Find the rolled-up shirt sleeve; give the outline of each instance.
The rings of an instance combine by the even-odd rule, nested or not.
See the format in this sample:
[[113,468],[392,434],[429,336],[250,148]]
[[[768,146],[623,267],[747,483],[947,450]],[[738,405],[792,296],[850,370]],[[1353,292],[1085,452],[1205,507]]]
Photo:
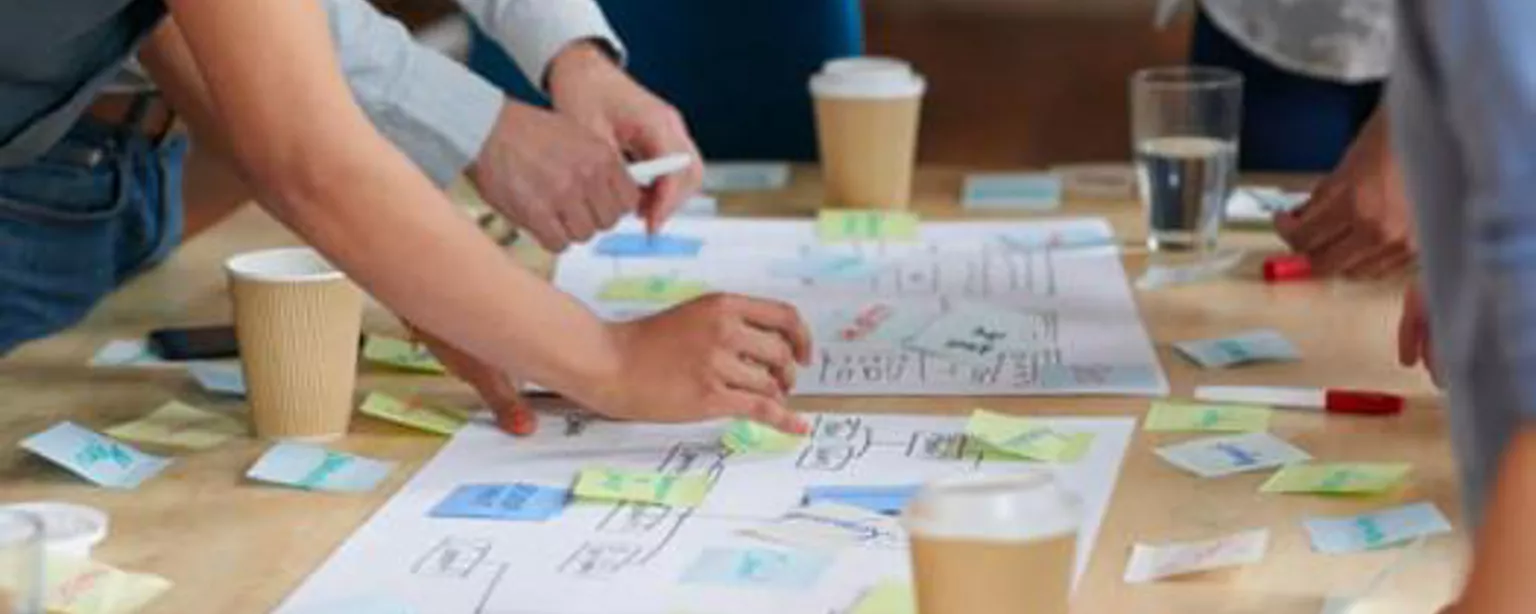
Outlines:
[[1423,2],[1422,26],[1436,70],[1437,89],[1453,139],[1467,191],[1469,258],[1478,282],[1474,291],[1497,326],[1497,347],[1476,350],[1498,352],[1518,399],[1509,399],[1526,418],[1536,418],[1536,35],[1536,3],[1531,0],[1456,0],[1452,2]]
[[400,23],[383,15],[363,0],[325,0],[331,32],[353,96],[379,131],[410,158],[436,183],[443,186],[454,180],[477,155],[492,131],[504,101],[504,95],[494,86],[451,59],[416,43]]
[[531,83],[543,89],[550,62],[568,45],[576,41],[590,39],[606,44],[619,62],[623,64],[625,50],[599,6],[593,0],[457,0],[463,9],[506,50]]

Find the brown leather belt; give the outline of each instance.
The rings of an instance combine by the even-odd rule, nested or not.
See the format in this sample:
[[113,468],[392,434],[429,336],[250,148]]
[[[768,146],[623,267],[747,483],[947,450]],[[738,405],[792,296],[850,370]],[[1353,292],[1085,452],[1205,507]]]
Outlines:
[[99,95],[86,110],[85,115],[99,122],[112,126],[119,126],[126,130],[139,133],[157,143],[170,132],[175,122],[175,115],[169,106],[163,102],[157,93],[145,92],[143,93],[109,93]]

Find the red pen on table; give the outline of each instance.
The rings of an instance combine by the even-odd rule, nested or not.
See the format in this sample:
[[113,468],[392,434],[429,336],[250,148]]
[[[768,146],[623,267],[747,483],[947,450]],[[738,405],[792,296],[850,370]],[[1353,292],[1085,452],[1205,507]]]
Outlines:
[[1269,284],[1311,279],[1313,271],[1310,261],[1306,256],[1297,254],[1285,254],[1268,257],[1263,263],[1262,270],[1264,280]]
[[1404,397],[1387,393],[1366,391],[1292,387],[1229,386],[1202,386],[1195,389],[1194,397],[1200,401],[1271,406],[1284,409],[1297,409],[1339,414],[1381,416],[1396,415],[1402,413],[1405,403]]

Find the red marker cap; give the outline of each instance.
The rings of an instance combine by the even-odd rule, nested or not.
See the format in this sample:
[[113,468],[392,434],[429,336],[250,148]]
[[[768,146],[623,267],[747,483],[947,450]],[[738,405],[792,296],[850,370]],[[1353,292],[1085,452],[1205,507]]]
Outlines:
[[1312,276],[1312,267],[1309,260],[1306,256],[1294,254],[1270,256],[1264,261],[1262,269],[1264,279],[1269,283],[1274,283],[1307,279]]
[[1326,391],[1325,402],[1325,409],[1332,413],[1371,415],[1391,415],[1400,413],[1404,410],[1405,401],[1402,397],[1386,393],[1330,389]]

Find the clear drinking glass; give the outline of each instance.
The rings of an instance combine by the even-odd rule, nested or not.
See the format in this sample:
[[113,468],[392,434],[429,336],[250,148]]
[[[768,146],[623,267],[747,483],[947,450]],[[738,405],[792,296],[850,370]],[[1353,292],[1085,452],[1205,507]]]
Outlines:
[[44,528],[41,519],[30,513],[18,511],[0,510],[0,614],[42,614],[44,586],[43,568]]
[[1215,247],[1224,217],[1226,203],[1236,183],[1239,136],[1242,112],[1243,76],[1233,71],[1213,67],[1184,66],[1145,69],[1132,75],[1130,87],[1133,141],[1140,197],[1148,220],[1148,247],[1153,251],[1210,251]]

